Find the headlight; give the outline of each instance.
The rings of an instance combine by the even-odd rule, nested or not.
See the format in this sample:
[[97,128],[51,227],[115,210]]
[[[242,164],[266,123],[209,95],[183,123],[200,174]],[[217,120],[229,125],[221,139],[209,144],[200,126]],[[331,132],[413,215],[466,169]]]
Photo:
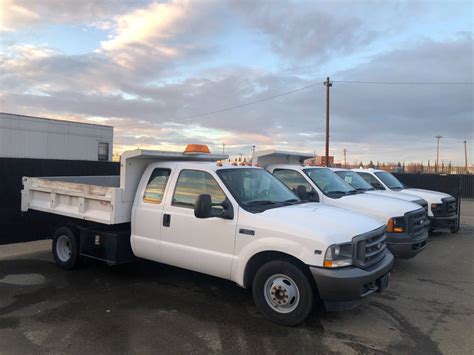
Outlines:
[[390,218],[387,222],[387,227],[386,231],[392,233],[402,233],[405,231],[406,225],[405,218],[403,217],[393,217],[395,218]]
[[353,248],[352,243],[348,243],[344,244],[338,244],[330,246],[326,251],[325,256],[324,263],[324,267],[330,268],[334,268],[348,266],[352,265],[352,258]]
[[432,211],[436,211],[437,209],[442,207],[442,204],[432,203],[431,205],[431,209]]

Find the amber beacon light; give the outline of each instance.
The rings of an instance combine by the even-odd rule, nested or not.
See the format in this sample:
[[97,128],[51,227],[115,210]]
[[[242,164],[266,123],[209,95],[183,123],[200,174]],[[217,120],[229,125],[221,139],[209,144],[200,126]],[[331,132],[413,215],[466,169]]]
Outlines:
[[207,145],[193,144],[188,144],[185,149],[184,152],[184,154],[196,154],[205,153],[209,154],[210,152],[209,148]]

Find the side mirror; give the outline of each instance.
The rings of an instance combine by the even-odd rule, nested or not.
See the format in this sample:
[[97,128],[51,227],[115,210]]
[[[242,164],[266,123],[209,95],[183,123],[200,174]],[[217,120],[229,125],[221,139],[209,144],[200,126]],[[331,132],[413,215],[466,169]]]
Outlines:
[[296,193],[298,197],[302,200],[307,200],[307,194],[306,187],[303,185],[298,185],[296,189]]
[[299,198],[304,201],[317,202],[319,202],[319,198],[318,194],[314,190],[310,192],[307,192],[306,187],[303,185],[298,185],[296,189],[296,193]]
[[[195,217],[203,219],[214,217],[218,217],[220,218],[233,220],[234,216],[233,207],[230,201],[226,198],[221,204],[213,204],[210,194],[202,194],[197,196],[195,203],[194,212]],[[217,214],[212,208],[214,206],[222,206],[222,212]]]
[[380,190],[385,190],[384,186],[379,182],[373,182],[372,185],[375,189]]
[[197,196],[195,203],[194,212],[195,217],[200,218],[210,218],[212,215],[212,205],[211,196],[208,194],[202,194]]

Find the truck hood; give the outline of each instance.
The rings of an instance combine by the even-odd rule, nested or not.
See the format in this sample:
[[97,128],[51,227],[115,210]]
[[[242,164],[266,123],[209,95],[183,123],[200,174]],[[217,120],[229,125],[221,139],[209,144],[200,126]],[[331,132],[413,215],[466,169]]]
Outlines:
[[356,195],[352,195],[344,196],[339,199],[334,199],[334,206],[348,209],[374,218],[384,223],[386,223],[389,218],[403,216],[405,213],[416,210],[421,208],[420,205],[414,203],[392,198],[366,194],[358,194]]
[[429,204],[434,203],[442,203],[441,199],[448,197],[451,197],[451,195],[445,193],[429,190],[413,188],[408,188],[406,189],[400,190],[404,193],[412,194],[420,197],[427,201]]
[[258,214],[259,218],[264,218],[268,229],[270,228],[279,232],[317,239],[329,245],[337,243],[341,243],[350,242],[353,237],[376,229],[385,224],[366,216],[346,210],[317,203],[305,203],[284,207],[270,209]]
[[371,191],[364,192],[371,195],[375,195],[385,197],[389,197],[398,199],[410,202],[414,202],[415,201],[420,200],[420,197],[412,194],[405,193],[386,190],[375,190]]

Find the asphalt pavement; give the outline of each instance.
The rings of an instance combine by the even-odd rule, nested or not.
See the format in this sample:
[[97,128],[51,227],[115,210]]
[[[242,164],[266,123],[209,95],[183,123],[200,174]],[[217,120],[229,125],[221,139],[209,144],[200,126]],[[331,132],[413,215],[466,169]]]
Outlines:
[[111,354],[130,352],[137,353],[317,353],[370,354],[374,353],[425,354],[472,354],[474,350],[474,274],[473,261],[474,239],[474,201],[464,201],[462,208],[463,222],[460,233],[434,233],[426,250],[414,259],[396,261],[389,289],[383,294],[374,296],[358,309],[343,313],[326,313],[317,308],[306,323],[297,327],[284,327],[270,323],[260,315],[253,302],[250,291],[242,289],[231,282],[201,274],[147,261],[115,267],[109,267],[98,262],[88,262],[86,266],[74,271],[65,271],[55,266],[50,250],[51,242],[46,241],[0,246],[0,354],[61,353],[76,354],[89,352]]

